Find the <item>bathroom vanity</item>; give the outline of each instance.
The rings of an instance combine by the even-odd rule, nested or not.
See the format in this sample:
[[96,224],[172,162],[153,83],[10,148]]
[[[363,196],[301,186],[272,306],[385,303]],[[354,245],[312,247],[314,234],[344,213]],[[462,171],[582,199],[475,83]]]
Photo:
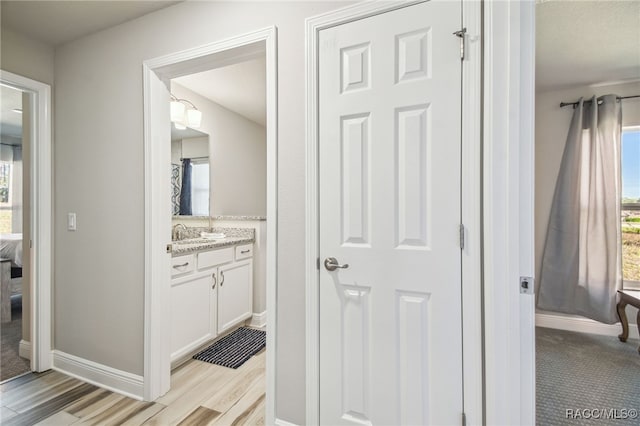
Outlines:
[[253,255],[255,235],[253,229],[224,229],[226,238],[217,240],[208,240],[196,237],[174,241],[172,249],[171,296],[171,332],[170,341],[172,362],[186,356],[217,336],[250,318],[253,311]]

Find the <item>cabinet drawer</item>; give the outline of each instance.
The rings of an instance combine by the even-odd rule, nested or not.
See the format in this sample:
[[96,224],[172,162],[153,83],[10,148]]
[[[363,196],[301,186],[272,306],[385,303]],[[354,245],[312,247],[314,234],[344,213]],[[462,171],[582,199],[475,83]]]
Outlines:
[[216,250],[208,251],[198,253],[198,268],[200,270],[215,266],[233,261],[233,247],[221,249]]
[[252,257],[253,253],[253,244],[246,244],[248,245],[243,245],[235,247],[235,259],[238,260],[246,258]]
[[193,254],[185,255],[172,258],[171,262],[172,266],[172,270],[171,275],[172,277],[183,274],[191,272],[195,269],[195,259]]

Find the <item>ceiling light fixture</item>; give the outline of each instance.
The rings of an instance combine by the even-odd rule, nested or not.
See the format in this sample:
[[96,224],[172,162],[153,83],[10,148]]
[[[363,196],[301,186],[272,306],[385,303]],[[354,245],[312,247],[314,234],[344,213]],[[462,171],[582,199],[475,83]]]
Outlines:
[[202,120],[202,112],[191,102],[185,99],[179,99],[171,93],[170,112],[172,122],[176,123],[176,128],[178,128],[178,124],[193,128],[199,128]]

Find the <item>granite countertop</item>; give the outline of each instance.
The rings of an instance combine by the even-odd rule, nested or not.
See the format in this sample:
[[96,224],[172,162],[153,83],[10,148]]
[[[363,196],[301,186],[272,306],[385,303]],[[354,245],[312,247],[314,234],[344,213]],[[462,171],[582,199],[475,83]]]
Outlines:
[[[188,227],[183,233],[185,238],[178,241],[173,241],[172,246],[172,256],[176,256],[195,252],[199,251],[208,250],[247,243],[251,243],[255,241],[255,230],[252,228],[220,228],[216,227],[212,229],[197,227]],[[227,236],[223,239],[206,239],[199,236],[202,231],[207,232],[214,232],[223,233]]]
[[247,243],[253,243],[256,239],[253,237],[227,237],[227,238],[215,240],[198,238],[200,239],[189,239],[178,242],[173,242],[172,247],[172,255],[175,256],[201,251]]
[[184,221],[193,220],[200,220],[200,221],[212,219],[213,220],[240,221],[266,221],[266,216],[252,215],[214,215],[210,217],[208,216],[194,216],[174,215],[172,220],[186,220]]
[[266,217],[264,216],[250,215],[239,215],[241,216],[233,215],[220,215],[216,216],[212,216],[212,219],[217,220],[240,221],[266,221]]

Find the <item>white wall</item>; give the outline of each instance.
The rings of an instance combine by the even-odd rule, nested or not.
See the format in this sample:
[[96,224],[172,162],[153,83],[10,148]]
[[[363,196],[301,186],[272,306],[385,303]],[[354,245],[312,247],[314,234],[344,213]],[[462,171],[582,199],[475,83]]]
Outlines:
[[[575,101],[582,97],[587,99],[594,95],[616,94],[620,96],[640,95],[640,82],[610,85],[602,86],[582,86],[545,92],[536,93],[536,128],[535,205],[535,234],[536,274],[540,278],[542,258],[552,200],[568,131],[573,112],[571,107],[560,108],[559,104],[563,101]],[[640,98],[622,101],[623,126],[640,125]],[[627,314],[629,318],[635,318],[635,308],[629,307]]]
[[209,150],[209,139],[208,135],[203,137],[196,137],[173,140],[171,142],[171,163],[181,165],[181,158],[207,157],[210,155]]
[[185,158],[190,158],[205,157],[209,156],[209,137],[208,136],[204,137],[198,137],[182,139],[181,150],[181,155]]
[[0,30],[0,68],[4,70],[35,80],[52,85],[54,81],[54,49],[50,46],[17,33],[3,26]]
[[[274,3],[270,2],[184,2],[57,48],[55,62],[56,84],[55,111],[55,271],[55,346],[58,350],[134,374],[143,373],[144,213],[142,83],[142,62],[148,59],[274,25],[278,27],[278,277],[277,417],[302,425],[305,418],[305,323],[304,262],[305,233],[304,170],[305,165],[304,18],[348,4],[327,2]],[[66,212],[77,212],[77,232],[66,232],[65,225]]]
[[211,201],[210,212],[214,215],[235,215],[266,216],[266,128],[172,81],[171,86],[172,93],[179,98],[184,98],[194,103],[203,114],[201,126],[198,130],[208,134],[209,138],[211,181]]

